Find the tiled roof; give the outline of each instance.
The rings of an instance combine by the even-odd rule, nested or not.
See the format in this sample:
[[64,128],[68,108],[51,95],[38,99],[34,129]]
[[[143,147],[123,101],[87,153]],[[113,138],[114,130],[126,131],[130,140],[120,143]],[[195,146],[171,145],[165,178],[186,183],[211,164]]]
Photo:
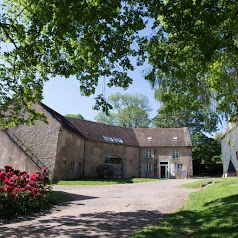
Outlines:
[[191,142],[188,130],[187,128],[136,128],[134,130],[140,146],[143,147],[156,147],[175,146],[191,146]]
[[118,138],[122,139],[123,143],[124,144],[134,146],[139,146],[138,142],[133,129],[129,128],[122,127],[104,124],[85,120],[81,120],[67,117],[67,120],[73,125],[86,138],[90,140],[102,142],[106,142],[103,136],[110,137]]
[[76,129],[78,128],[76,128],[68,121],[66,117],[63,116],[49,107],[42,103],[41,104],[41,105],[47,112],[51,114],[51,116],[57,120],[62,125],[69,130],[77,134],[78,134],[83,137],[84,136],[80,133],[81,132]]
[[[47,106],[41,102],[41,106],[47,111],[59,122],[66,128],[71,131],[89,140],[101,142],[106,142],[105,138],[103,137],[108,137],[117,138],[121,139],[125,145],[145,147],[154,147],[177,146],[191,146],[191,142],[188,130],[188,128],[135,128],[135,129],[116,126],[110,125],[89,121],[66,117],[63,116]],[[116,142],[108,142],[106,143],[118,143]]]

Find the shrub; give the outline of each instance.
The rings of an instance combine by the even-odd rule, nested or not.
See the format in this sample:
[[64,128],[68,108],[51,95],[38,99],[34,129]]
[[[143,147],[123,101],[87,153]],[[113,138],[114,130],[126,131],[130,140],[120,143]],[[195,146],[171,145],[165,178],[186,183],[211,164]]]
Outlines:
[[105,165],[101,164],[96,167],[97,176],[100,178],[112,178],[114,174],[114,172],[113,168],[107,165]]
[[38,171],[30,175],[26,172],[20,172],[19,170],[15,170],[10,166],[5,166],[4,170],[0,171],[0,219],[12,218],[12,216],[16,216],[32,212],[39,210],[46,204],[51,187],[49,184],[48,173],[46,168],[42,168],[42,171]]

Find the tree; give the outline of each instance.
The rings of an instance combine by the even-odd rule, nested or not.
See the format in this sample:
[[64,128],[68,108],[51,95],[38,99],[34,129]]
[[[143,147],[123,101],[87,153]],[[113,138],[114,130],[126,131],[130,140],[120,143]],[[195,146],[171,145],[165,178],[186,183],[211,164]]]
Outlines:
[[211,164],[222,163],[221,156],[221,146],[220,141],[213,138],[208,137],[204,134],[202,133],[198,133],[200,134],[193,135],[192,142],[192,150],[193,162],[197,164],[202,164],[200,163],[207,164]]
[[[237,64],[238,48],[237,37],[238,33],[237,2],[233,0],[204,0],[198,1],[182,0],[178,1],[174,0],[159,1],[155,0],[106,1],[92,0],[85,1],[71,0],[54,0],[50,1],[42,0],[3,0],[1,4],[0,37],[1,41],[0,84],[0,126],[4,126],[31,121],[35,119],[42,119],[42,114],[36,114],[31,108],[31,103],[38,103],[42,98],[43,83],[51,77],[60,76],[64,77],[75,76],[79,80],[81,92],[87,96],[94,93],[100,77],[107,77],[109,87],[114,86],[126,88],[133,80],[128,76],[128,72],[135,69],[134,58],[136,56],[136,65],[142,65],[147,59],[151,67],[145,75],[146,79],[152,82],[155,88],[163,91],[160,102],[180,106],[186,105],[187,109],[192,111],[192,103],[195,101],[200,110],[206,108],[207,114],[224,114],[232,120],[237,117],[238,105],[238,93]],[[95,109],[102,109],[106,112],[111,108],[103,95],[97,95]],[[178,99],[182,95],[189,98],[185,102]]]
[[97,122],[132,128],[143,127],[148,127],[151,121],[149,118],[149,114],[148,114],[151,110],[149,106],[149,101],[147,97],[145,95],[141,94],[136,94],[134,95],[126,93],[127,94],[116,93],[110,96],[109,95],[108,101],[112,104],[113,108],[110,112],[109,116],[102,112],[99,113],[95,118]]
[[[145,28],[146,18],[146,12],[143,1],[102,1],[96,0],[84,1],[72,0],[68,1],[64,0],[2,0],[1,5],[0,36],[1,41],[0,84],[0,115],[1,127],[26,122],[30,123],[33,119],[42,119],[43,114],[36,114],[30,105],[41,101],[43,84],[51,77],[60,76],[64,77],[75,76],[79,80],[81,93],[88,96],[94,93],[100,77],[106,77],[108,81],[108,87],[114,86],[127,88],[132,81],[126,72],[135,68],[131,61],[131,57],[140,55],[139,48],[133,47],[139,40],[138,32]],[[110,108],[102,94],[95,97],[97,105],[95,106],[98,110],[101,105],[105,112]],[[140,64],[140,58],[137,63]]]
[[[174,0],[163,1],[163,6],[153,12],[158,18],[154,25],[158,29],[157,34],[149,40],[147,48],[150,62],[152,66],[150,70],[146,75],[146,79],[151,81],[155,87],[159,90],[163,89],[163,95],[160,102],[168,102],[173,105],[186,106],[191,110],[191,103],[198,101],[200,109],[206,107],[208,113],[225,114],[231,121],[237,117],[238,109],[238,93],[237,62],[238,50],[237,37],[238,33],[237,2],[234,0],[229,1],[221,0],[216,1],[212,0],[191,1],[187,0],[176,1]],[[182,94],[189,99],[184,102],[178,99]]]
[[82,120],[85,120],[83,116],[80,114],[67,114],[64,116],[68,117]]
[[[195,100],[189,109],[186,105],[182,107],[180,105],[167,103],[163,104],[157,111],[157,115],[153,118],[152,123],[155,127],[189,127],[190,135],[192,136],[197,133],[212,133],[218,130],[217,123],[217,115],[214,113],[208,113],[202,106],[198,107]],[[180,100],[183,100],[183,95],[181,95]],[[184,103],[187,101],[184,97]]]

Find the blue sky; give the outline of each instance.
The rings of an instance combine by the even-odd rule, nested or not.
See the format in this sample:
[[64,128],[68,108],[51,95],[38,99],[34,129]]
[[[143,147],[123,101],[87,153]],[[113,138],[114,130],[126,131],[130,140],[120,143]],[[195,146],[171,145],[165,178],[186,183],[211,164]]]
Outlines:
[[[81,96],[79,88],[80,85],[76,78],[72,77],[67,79],[58,77],[51,79],[45,83],[44,87],[43,96],[44,96],[43,103],[44,103],[56,111],[63,115],[68,114],[80,114],[87,120],[93,121],[98,112],[92,109],[95,103],[94,99],[95,95],[89,97]],[[155,116],[156,112],[159,107],[159,103],[154,99],[154,93],[149,83],[143,78],[142,73],[142,69],[139,68],[135,71],[129,74],[133,79],[133,84],[126,90],[119,88],[114,87],[112,88],[106,88],[105,93],[106,97],[117,92],[134,94],[138,93],[146,95],[150,102],[150,106],[152,110],[150,114],[151,118]],[[101,80],[97,88],[96,93],[100,95],[103,91],[103,86],[102,84],[103,80]]]

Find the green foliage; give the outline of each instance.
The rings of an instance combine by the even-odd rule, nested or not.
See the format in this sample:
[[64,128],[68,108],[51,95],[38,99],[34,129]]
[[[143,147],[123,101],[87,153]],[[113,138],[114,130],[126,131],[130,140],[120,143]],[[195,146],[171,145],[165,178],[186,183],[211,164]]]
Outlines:
[[151,178],[109,178],[105,179],[93,178],[85,178],[80,180],[68,181],[70,180],[64,181],[62,180],[57,182],[56,185],[81,185],[79,186],[86,185],[90,185],[88,186],[97,185],[104,185],[119,184],[132,183],[136,183],[149,182],[158,181],[157,179]]
[[96,169],[97,174],[98,178],[102,179],[105,178],[112,178],[114,173],[113,169],[104,164],[101,164],[97,166]]
[[221,146],[220,141],[213,138],[210,138],[206,136],[206,135],[202,133],[197,133],[199,134],[194,134],[192,137],[192,154],[193,162],[199,164],[203,163],[204,164],[211,164],[222,163],[221,154]]
[[157,34],[150,39],[147,46],[149,57],[149,61],[152,66],[149,72],[147,72],[146,79],[152,82],[159,91],[163,90],[160,101],[164,103],[168,103],[172,106],[182,108],[186,107],[191,111],[197,111],[192,108],[195,103],[199,109],[205,108],[208,114],[213,113],[222,114],[231,119],[237,119],[238,101],[237,58],[238,50],[237,37],[238,31],[237,26],[238,22],[237,13],[237,2],[234,0],[228,1],[220,0],[216,1],[212,0],[191,1],[183,0],[179,1],[171,0],[163,1],[163,7],[153,10],[153,14],[157,14],[157,20],[154,25],[158,29]]
[[[108,88],[113,86],[127,88],[133,80],[127,75],[127,70],[134,70],[134,66],[131,61],[131,57],[141,54],[137,46],[137,50],[133,45],[139,44],[139,31],[145,28],[147,12],[142,1],[100,1],[95,0],[89,1],[80,1],[76,0],[64,1],[55,0],[51,1],[41,0],[2,0],[1,5],[0,38],[2,42],[0,56],[1,60],[0,67],[1,78],[0,83],[0,113],[1,127],[32,120],[41,117],[30,110],[31,103],[41,102],[43,85],[50,77],[61,76],[66,78],[70,76],[76,76],[80,83],[81,94],[88,96],[94,93],[100,77],[108,77]],[[101,105],[106,112],[109,106],[100,94],[97,98],[97,108]],[[23,117],[18,120],[18,115],[25,112],[30,112]],[[11,106],[11,115],[6,113],[9,108]]]
[[51,188],[48,184],[49,183],[48,174],[46,168],[42,168],[42,172],[38,171],[34,173],[30,176],[27,172],[20,172],[19,170],[15,170],[10,166],[5,166],[5,169],[0,171],[0,219],[8,219],[13,218],[20,215],[27,214],[38,211],[45,207],[48,203],[48,199]]
[[[134,70],[136,65],[141,65],[147,60],[151,67],[145,74],[145,78],[151,82],[160,95],[159,99],[166,107],[167,113],[171,114],[170,107],[175,107],[178,111],[186,107],[185,112],[197,112],[207,115],[208,121],[221,114],[232,120],[236,119],[238,107],[238,91],[237,68],[238,44],[237,37],[238,33],[237,2],[233,0],[229,1],[221,0],[216,1],[212,0],[191,1],[185,0],[177,1],[173,0],[159,1],[152,0],[148,1],[135,0],[125,1],[107,1],[103,0],[81,1],[73,0],[67,1],[51,0],[2,0],[1,5],[0,36],[1,43],[0,61],[0,126],[3,127],[25,122],[29,123],[35,119],[42,119],[42,115],[34,113],[31,108],[31,104],[41,102],[43,85],[49,78],[58,76],[67,77],[74,76],[79,80],[81,93],[87,96],[95,93],[100,77],[105,77],[108,81],[107,87],[113,86],[127,88],[132,81],[127,72]],[[96,103],[95,108],[108,112],[111,107],[104,96],[100,94],[95,97]]]
[[238,233],[238,227],[236,219],[238,214],[237,195],[237,190],[238,182],[237,178],[228,178],[221,182],[211,185],[210,185],[197,192],[195,192],[190,195],[188,204],[183,208],[175,213],[170,215],[163,220],[160,220],[156,225],[148,227],[129,237],[132,238],[152,238],[156,237],[165,238],[186,238],[184,237],[194,238],[223,237],[236,238]]
[[109,101],[113,107],[113,110],[108,112],[111,114],[107,115],[101,111],[95,118],[97,122],[132,128],[143,127],[148,127],[151,121],[150,121],[148,113],[150,112],[149,101],[147,97],[145,95],[141,94],[134,94],[136,95],[125,93],[127,94],[116,93],[110,96],[109,97]]
[[217,129],[216,115],[212,114],[208,115],[205,110],[200,109],[195,107],[188,109],[185,107],[180,107],[180,106],[167,103],[166,103],[160,107],[157,112],[157,114],[153,119],[153,125],[157,127],[162,127],[164,128],[169,127],[169,128],[173,127],[177,128],[178,127],[188,127],[191,135],[193,135],[197,133],[205,132],[209,132],[210,133],[216,131]]
[[68,117],[78,119],[84,120],[84,117],[80,114],[67,114],[64,116]]

